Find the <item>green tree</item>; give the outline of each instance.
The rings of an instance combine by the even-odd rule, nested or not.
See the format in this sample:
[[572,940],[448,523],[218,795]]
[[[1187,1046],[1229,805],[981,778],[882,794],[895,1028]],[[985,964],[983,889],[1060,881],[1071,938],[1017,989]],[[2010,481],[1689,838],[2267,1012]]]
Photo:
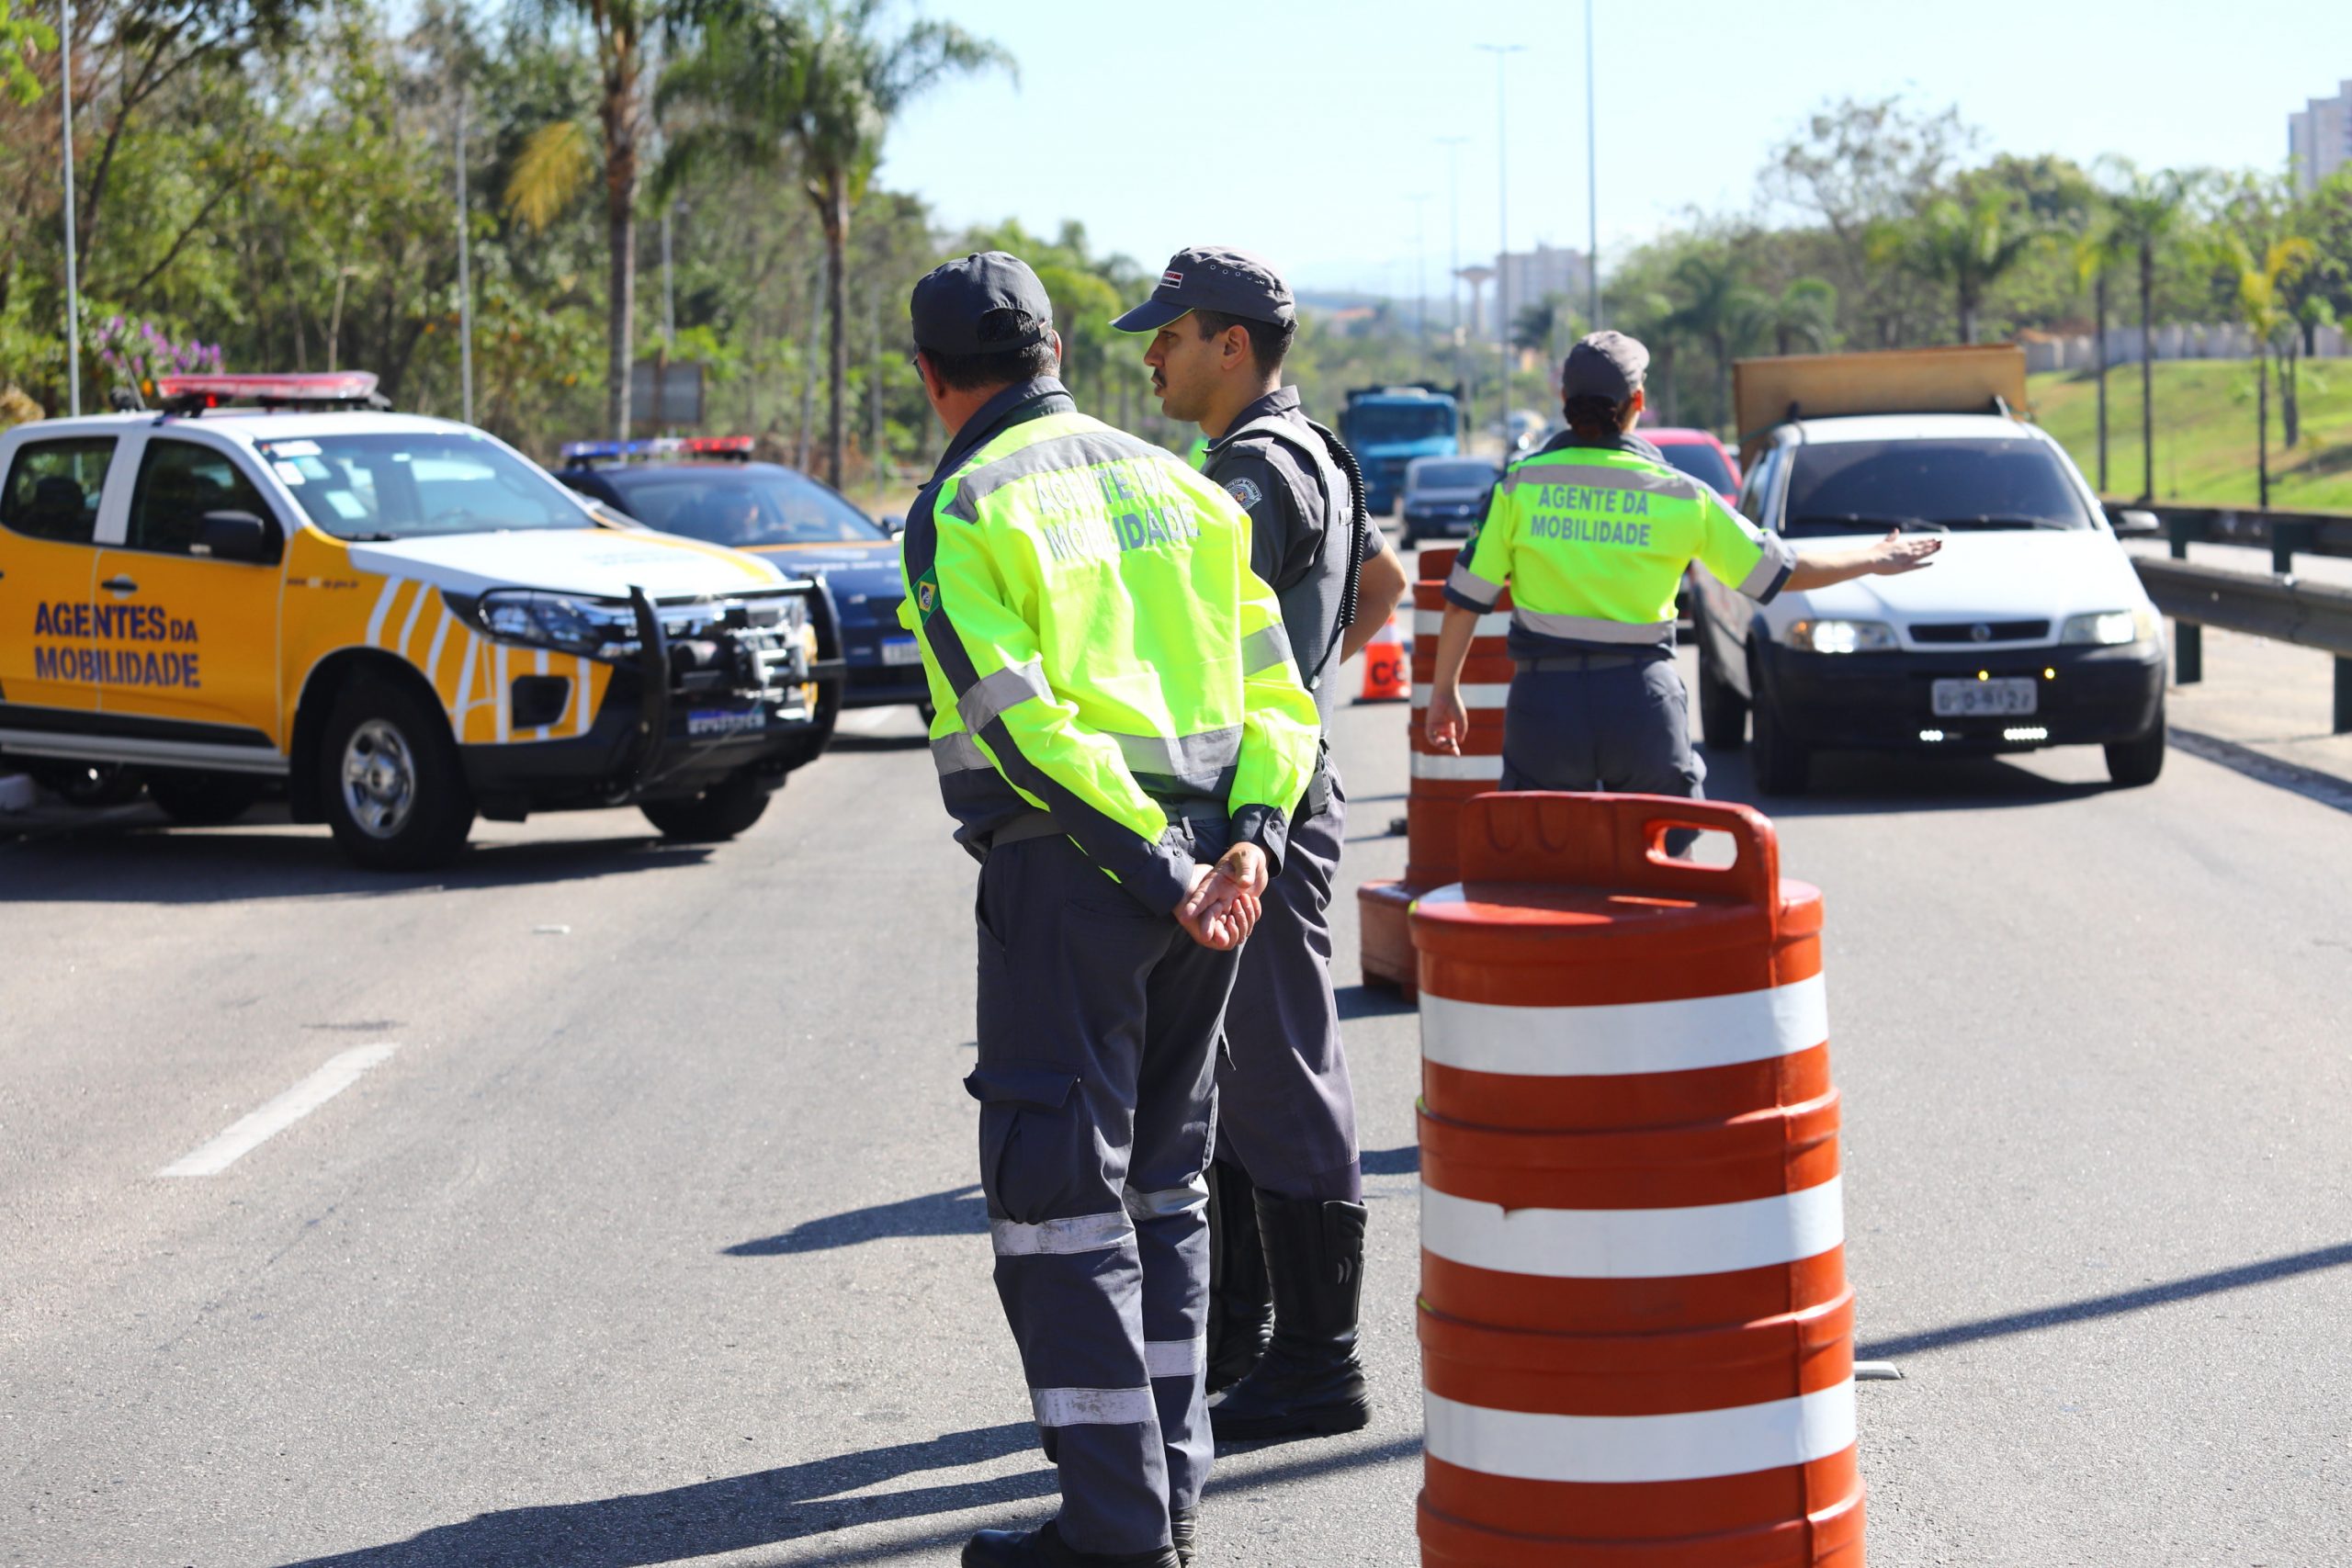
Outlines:
[[1834,285],[1819,277],[1804,276],[1792,279],[1767,306],[1766,327],[1773,336],[1777,355],[1787,356],[1796,344],[1816,352],[1828,346],[1835,330],[1838,294]]
[[2136,260],[2139,290],[2143,476],[2140,500],[2147,502],[2154,497],[2153,321],[2158,256],[2177,231],[2193,191],[2192,180],[2177,171],[2165,170],[2148,175],[2122,164],[2120,187],[2109,191],[2107,197],[2117,243]]
[[2308,239],[2292,235],[2271,241],[2258,254],[2241,233],[2228,233],[2222,238],[2220,261],[2234,276],[2240,316],[2255,337],[2256,353],[2258,505],[2267,509],[2269,483],[2267,458],[2267,390],[2271,355],[2296,335],[2297,322],[2284,298],[2289,282],[2317,260],[2317,250]]
[[1986,288],[2018,264],[2043,239],[2043,230],[2022,212],[2015,197],[1990,187],[1966,197],[1939,197],[1915,217],[1883,222],[1874,232],[1873,259],[1905,268],[1923,280],[1951,289],[1959,340],[1965,344],[1976,342],[1979,310]]
[[848,367],[846,251],[854,210],[865,193],[892,121],[914,99],[950,76],[1015,65],[1003,48],[950,23],[919,19],[893,39],[877,33],[885,0],[825,0],[804,12],[752,7],[715,19],[697,51],[665,75],[660,102],[700,111],[677,138],[664,188],[697,164],[730,156],[765,169],[793,164],[818,215],[828,254],[829,378],[827,478],[839,485],[845,454],[844,410]]
[[59,37],[53,29],[34,17],[16,17],[12,0],[0,0],[0,94],[19,106],[28,106],[39,100],[42,93],[41,83],[31,68],[30,57],[40,51],[56,50]]
[[1678,300],[1667,324],[1679,334],[1705,344],[1713,355],[1718,378],[1716,423],[1728,423],[1733,418],[1733,359],[1768,321],[1771,302],[1747,281],[1745,269],[1730,245],[1712,245],[1685,254],[1675,265],[1670,276]]
[[2102,495],[2109,488],[2109,409],[2108,395],[2109,297],[2111,277],[2129,257],[2129,247],[2111,213],[2102,208],[2075,242],[2071,253],[2078,281],[2090,287],[2093,296],[2097,393],[2097,488]]

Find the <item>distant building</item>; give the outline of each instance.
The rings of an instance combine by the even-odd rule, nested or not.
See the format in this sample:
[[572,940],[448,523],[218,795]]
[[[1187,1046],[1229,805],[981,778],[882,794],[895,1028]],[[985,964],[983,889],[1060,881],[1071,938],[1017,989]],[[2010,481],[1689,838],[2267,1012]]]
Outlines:
[[1581,317],[1588,300],[1590,276],[1589,260],[1583,252],[1540,243],[1531,252],[1504,254],[1498,261],[1498,279],[1487,288],[1478,318],[1470,323],[1473,333],[1491,339],[1496,336],[1495,311],[1505,284],[1512,315],[1555,293],[1565,298],[1568,307]]
[[2336,97],[2310,99],[2306,109],[2290,115],[2290,152],[2298,188],[2308,195],[2352,159],[2352,79],[2346,79]]

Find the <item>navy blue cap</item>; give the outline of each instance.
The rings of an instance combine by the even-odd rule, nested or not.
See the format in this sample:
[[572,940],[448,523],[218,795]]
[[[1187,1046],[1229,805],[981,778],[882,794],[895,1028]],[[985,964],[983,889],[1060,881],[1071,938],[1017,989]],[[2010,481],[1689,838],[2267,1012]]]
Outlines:
[[1293,294],[1271,264],[1253,254],[1228,247],[1187,247],[1171,257],[1148,299],[1114,321],[1114,330],[1132,333],[1154,332],[1196,309],[1256,321],[1287,322],[1296,319]]
[[1650,355],[1641,342],[1611,329],[1590,333],[1572,347],[1563,366],[1562,398],[1596,397],[1622,404],[1643,387]]
[[914,285],[910,310],[913,339],[920,348],[957,355],[1007,353],[1045,341],[1052,329],[1051,302],[1039,278],[1024,262],[1004,252],[976,253],[942,264]]

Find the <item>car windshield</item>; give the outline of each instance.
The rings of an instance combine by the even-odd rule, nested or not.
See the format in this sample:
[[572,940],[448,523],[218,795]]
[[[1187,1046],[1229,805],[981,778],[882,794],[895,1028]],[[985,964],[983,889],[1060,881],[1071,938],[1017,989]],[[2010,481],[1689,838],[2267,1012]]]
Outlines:
[[1736,488],[1728,466],[1715,446],[1704,443],[1688,442],[1662,445],[1659,449],[1669,464],[1722,494],[1727,494]]
[[2055,455],[2036,440],[1995,438],[1858,441],[1805,445],[1795,448],[1784,513],[1784,532],[1794,537],[1878,532],[1893,527],[1936,527],[1953,531],[2026,528],[2086,529],[2094,525]]
[[1464,461],[1424,465],[1412,470],[1408,478],[1411,488],[1419,491],[1479,488],[1491,485],[1497,477],[1493,465],[1478,461]]
[[730,547],[878,542],[889,536],[849,502],[822,485],[791,470],[747,470],[713,468],[607,471],[605,475],[630,516],[657,530]]
[[1397,443],[1421,440],[1453,434],[1453,417],[1452,411],[1442,404],[1415,404],[1360,405],[1347,413],[1348,437],[1357,443]]
[[454,430],[338,434],[258,442],[257,447],[316,527],[345,540],[383,540],[506,530],[587,528],[595,525],[570,492],[536,467],[479,433]]

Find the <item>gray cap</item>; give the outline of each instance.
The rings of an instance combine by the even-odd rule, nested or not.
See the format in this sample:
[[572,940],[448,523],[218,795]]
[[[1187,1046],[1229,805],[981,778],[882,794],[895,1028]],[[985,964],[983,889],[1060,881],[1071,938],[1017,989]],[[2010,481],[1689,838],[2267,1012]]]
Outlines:
[[1024,262],[1004,252],[974,253],[941,265],[915,284],[910,306],[913,339],[919,347],[943,354],[964,355],[1006,353],[1044,341],[1051,330],[1051,302],[1039,278]]
[[1588,334],[1574,345],[1564,363],[1562,398],[1598,397],[1621,404],[1643,387],[1650,355],[1641,342],[1611,329]]
[[1154,332],[1196,309],[1252,320],[1286,323],[1296,318],[1293,295],[1271,264],[1251,254],[1227,247],[1200,246],[1184,248],[1170,258],[1149,299],[1114,321],[1114,330],[1132,333]]

